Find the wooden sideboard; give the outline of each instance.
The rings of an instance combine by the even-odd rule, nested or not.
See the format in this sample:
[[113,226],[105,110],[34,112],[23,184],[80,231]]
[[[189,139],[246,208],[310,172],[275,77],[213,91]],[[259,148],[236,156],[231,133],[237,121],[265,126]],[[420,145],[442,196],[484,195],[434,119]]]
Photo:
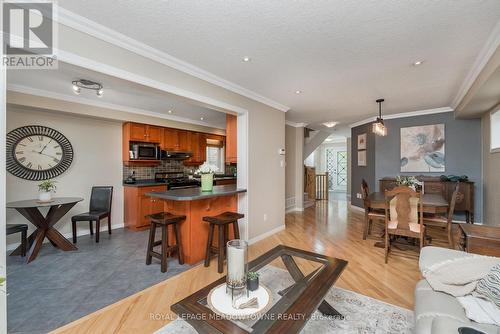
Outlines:
[[[464,212],[465,214],[467,223],[474,223],[474,182],[468,181],[460,182],[459,191],[457,198],[455,209],[455,212]],[[445,199],[450,202],[455,186],[455,182],[447,181],[442,181],[440,177],[414,176],[420,181],[424,181],[424,193],[437,193],[442,194]],[[396,185],[396,180],[392,177],[386,177],[379,180],[379,184],[380,192],[393,189]]]

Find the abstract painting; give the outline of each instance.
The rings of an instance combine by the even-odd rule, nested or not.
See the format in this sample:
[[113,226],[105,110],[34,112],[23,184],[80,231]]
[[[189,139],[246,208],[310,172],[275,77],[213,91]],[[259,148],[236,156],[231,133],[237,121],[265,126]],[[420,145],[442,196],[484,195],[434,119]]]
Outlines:
[[401,128],[401,158],[400,162],[401,168],[401,172],[445,172],[445,129],[444,124],[434,124],[436,125],[417,126],[413,127]]

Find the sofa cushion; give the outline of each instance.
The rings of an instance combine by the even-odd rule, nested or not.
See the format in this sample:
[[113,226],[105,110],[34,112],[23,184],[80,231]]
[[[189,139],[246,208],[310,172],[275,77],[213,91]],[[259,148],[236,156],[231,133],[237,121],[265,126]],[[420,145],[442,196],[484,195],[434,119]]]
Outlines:
[[478,281],[476,288],[476,292],[486,297],[498,307],[500,307],[500,263],[491,269],[491,271],[487,275]]
[[475,329],[481,331],[486,334],[500,334],[500,328],[496,326],[492,325],[487,325],[479,324],[471,322],[465,323],[450,318],[444,317],[438,317],[433,320],[430,333],[435,334],[456,333],[458,334],[458,328],[463,327],[470,327]]
[[424,318],[433,318],[443,316],[451,318],[468,324],[469,320],[466,316],[463,308],[456,298],[445,293],[434,291],[430,285],[429,285],[425,279],[417,283],[415,294],[415,318],[417,322]]
[[477,256],[472,254],[460,251],[440,247],[429,246],[422,248],[419,260],[419,266],[421,273],[425,272],[428,268],[437,263],[452,259],[464,257]]

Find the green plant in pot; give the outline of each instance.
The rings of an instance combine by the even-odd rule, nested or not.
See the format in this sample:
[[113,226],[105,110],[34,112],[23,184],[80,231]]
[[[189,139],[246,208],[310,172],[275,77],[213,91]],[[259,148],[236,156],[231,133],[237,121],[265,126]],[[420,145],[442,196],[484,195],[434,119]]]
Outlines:
[[416,187],[422,184],[413,176],[396,176],[396,184],[399,186],[406,186],[411,188],[414,190],[415,190],[418,188]]
[[247,275],[247,289],[250,291],[254,291],[258,289],[259,287],[259,273],[250,271]]
[[213,190],[214,174],[214,173],[218,171],[218,167],[209,163],[205,162],[199,168],[196,172],[197,175],[198,173],[201,177],[201,190],[204,192],[208,192]]
[[39,193],[39,200],[42,202],[48,202],[52,200],[52,192],[55,192],[57,188],[55,184],[56,182],[52,180],[46,180],[44,181],[38,185]]

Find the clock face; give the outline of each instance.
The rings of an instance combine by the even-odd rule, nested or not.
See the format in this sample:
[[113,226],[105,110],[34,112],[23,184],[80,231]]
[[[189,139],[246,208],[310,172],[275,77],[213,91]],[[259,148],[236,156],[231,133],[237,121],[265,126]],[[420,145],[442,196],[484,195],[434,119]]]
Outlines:
[[30,180],[43,180],[52,178],[59,175],[70,167],[73,157],[73,150],[71,145],[67,138],[59,132],[53,129],[41,126],[26,126],[11,131],[7,136],[7,170],[16,176]]
[[15,145],[14,154],[15,160],[26,168],[33,170],[48,170],[53,168],[61,162],[63,151],[61,145],[52,138],[44,135],[37,135],[35,136],[29,136],[22,139]]

